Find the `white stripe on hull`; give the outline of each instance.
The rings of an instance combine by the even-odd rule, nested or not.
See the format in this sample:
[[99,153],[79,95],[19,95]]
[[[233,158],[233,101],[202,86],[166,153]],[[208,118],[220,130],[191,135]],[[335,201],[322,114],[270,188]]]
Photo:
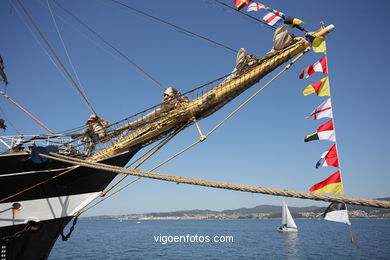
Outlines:
[[14,176],[30,174],[43,173],[50,172],[54,172],[67,170],[72,168],[76,168],[80,166],[70,166],[70,167],[54,169],[44,170],[33,171],[23,172],[14,173],[8,174],[4,174],[0,173],[0,178],[3,177]]
[[55,197],[40,199],[23,201],[19,201],[21,208],[13,213],[12,210],[12,206],[14,202],[8,203],[0,203],[0,227],[9,226],[27,223],[28,220],[39,221],[47,220],[69,216],[73,216],[75,214],[87,205],[93,200],[99,196],[101,192],[92,192],[94,193],[89,193],[65,196]]

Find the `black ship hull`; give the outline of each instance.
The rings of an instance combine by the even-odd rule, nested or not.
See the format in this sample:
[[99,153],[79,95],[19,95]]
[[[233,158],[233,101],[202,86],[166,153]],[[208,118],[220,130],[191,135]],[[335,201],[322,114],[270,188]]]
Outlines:
[[[63,229],[73,217],[77,213],[99,195],[115,177],[118,174],[83,167],[79,167],[54,161],[37,164],[33,162],[28,154],[10,154],[0,156],[0,204],[0,259],[47,259],[54,244]],[[100,161],[105,164],[119,166],[124,166],[141,148],[137,148]]]

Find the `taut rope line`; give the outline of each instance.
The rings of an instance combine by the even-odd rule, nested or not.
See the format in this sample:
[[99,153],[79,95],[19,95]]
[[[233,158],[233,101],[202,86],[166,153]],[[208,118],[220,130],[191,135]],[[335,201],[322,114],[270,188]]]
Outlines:
[[234,184],[230,183],[186,177],[154,173],[143,171],[136,169],[128,169],[115,166],[112,166],[100,163],[87,162],[83,160],[69,157],[53,153],[50,155],[39,154],[43,157],[80,166],[92,168],[100,170],[130,175],[147,178],[160,180],[177,183],[181,183],[202,186],[223,189],[255,193],[268,194],[268,195],[281,196],[332,202],[338,202],[342,203],[381,208],[390,208],[390,201],[375,200],[335,195],[326,195],[307,192],[302,192],[283,189],[277,189],[251,185]]
[[133,61],[121,51],[106,40],[103,36],[99,34],[83,21],[80,19],[69,10],[56,1],[54,0],[55,5],[56,4],[69,15],[79,23],[89,30],[91,32],[117,53],[134,67],[135,67],[136,70],[140,72],[149,79],[155,83],[160,87],[165,89],[165,88],[162,83],[160,83],[157,79],[147,72]]
[[[154,154],[160,149],[174,137],[185,128],[188,124],[189,123],[185,124],[179,128],[171,135],[167,138],[161,143],[155,147],[151,153],[147,155],[144,159],[135,166],[134,169],[136,169],[140,166]],[[123,175],[116,183],[112,185],[99,196],[103,197],[116,186],[128,176],[129,175]],[[131,183],[137,182],[140,178],[137,178],[137,180],[133,180]]]
[[116,0],[110,0],[113,2],[118,5],[122,6],[147,17],[166,25],[167,25],[187,34],[198,38],[206,41],[217,46],[224,48],[232,52],[236,53],[239,51],[235,49],[223,44],[210,39],[206,37],[190,31],[184,28],[166,21],[162,19],[155,16],[149,14],[133,7],[129,5]]
[[2,95],[12,103],[15,105],[26,114],[32,119],[36,122],[46,130],[52,134],[56,134],[51,130],[39,120],[35,117],[29,112],[21,106],[11,98],[4,92],[0,90],[0,95]]
[[86,96],[75,81],[62,62],[56,53],[51,45],[43,34],[34,20],[30,14],[24,6],[21,0],[17,0],[23,11],[26,15],[34,27],[53,55],[57,61],[60,66],[71,81],[73,85],[82,98],[88,106],[92,112],[93,114],[97,115],[96,111],[95,110],[89,101]]

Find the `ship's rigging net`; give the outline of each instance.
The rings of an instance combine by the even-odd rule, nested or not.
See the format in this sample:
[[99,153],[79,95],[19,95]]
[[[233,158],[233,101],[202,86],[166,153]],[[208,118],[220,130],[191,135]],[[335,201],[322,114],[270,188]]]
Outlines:
[[[282,29],[276,31],[273,49],[263,57],[259,58],[239,52],[237,62],[233,72],[185,93],[174,97],[148,109],[110,125],[104,124],[98,134],[93,132],[91,128],[87,126],[63,133],[63,136],[73,137],[68,141],[63,143],[59,150],[66,154],[80,155],[84,157],[96,155],[93,159],[101,159],[125,150],[132,146],[145,146],[163,138],[182,126],[192,124],[196,120],[204,118],[212,114],[258,81],[264,76],[306,48],[305,41],[301,38],[286,37],[287,31]],[[35,137],[31,141],[36,142],[39,138]],[[280,38],[286,39],[282,44]],[[42,138],[48,139],[48,135]],[[239,55],[243,55],[244,59]]]

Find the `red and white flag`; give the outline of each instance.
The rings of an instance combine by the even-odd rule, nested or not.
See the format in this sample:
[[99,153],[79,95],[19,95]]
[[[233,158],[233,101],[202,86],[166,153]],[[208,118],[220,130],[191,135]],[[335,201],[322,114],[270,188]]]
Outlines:
[[254,11],[258,11],[262,9],[267,9],[268,7],[262,4],[255,2],[254,2],[247,7],[247,12]]
[[286,15],[282,12],[276,10],[272,10],[271,12],[277,15],[282,18],[286,17],[284,16]]
[[317,120],[323,118],[333,118],[333,115],[331,102],[331,98],[328,98],[328,99],[319,105],[306,119],[310,119]]
[[337,148],[336,144],[333,144],[328,150],[322,154],[321,158],[317,163],[315,167],[317,168],[322,167],[331,166],[339,168],[339,161],[338,157]]
[[329,121],[320,126],[315,133],[308,135],[306,135],[304,141],[307,142],[313,141],[316,140],[327,140],[331,141],[336,142],[336,136],[333,123],[333,120],[329,120]]
[[327,61],[327,57],[325,56],[317,62],[304,69],[301,73],[299,77],[300,79],[304,78],[308,78],[308,77],[316,72],[321,72],[326,75],[328,75]]

